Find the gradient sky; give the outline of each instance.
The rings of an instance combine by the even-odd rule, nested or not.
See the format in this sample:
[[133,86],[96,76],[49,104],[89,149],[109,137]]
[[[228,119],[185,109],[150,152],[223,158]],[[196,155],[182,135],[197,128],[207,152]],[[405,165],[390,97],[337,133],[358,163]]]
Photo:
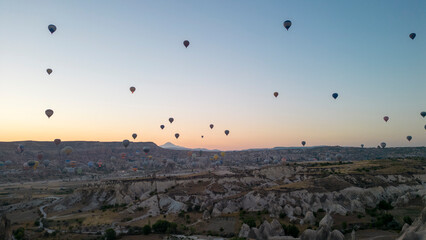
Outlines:
[[[425,120],[419,114],[426,109],[426,1],[378,1],[265,1],[233,0],[207,1],[203,0],[183,1],[88,1],[84,0],[62,1],[36,1],[0,0],[0,141],[49,140],[60,138],[64,141],[77,140],[112,141],[130,139],[133,132],[139,133],[138,141],[152,141],[160,145],[168,141],[187,147],[219,148],[224,150],[282,146],[299,146],[302,140],[306,140],[308,145],[376,146],[384,140],[390,146],[426,146]],[[287,18],[294,23],[288,32],[282,24]],[[52,35],[47,31],[48,24],[55,24],[58,30]],[[44,113],[48,107],[56,113],[49,120]],[[186,50],[182,43],[186,38],[192,43]],[[332,92],[339,92],[338,100],[331,99]],[[407,36],[412,32],[418,33],[414,41]],[[129,90],[130,85],[137,88],[133,96]],[[52,76],[47,75],[46,68],[53,68]],[[227,138],[224,133],[225,128],[232,131]],[[171,126],[168,122],[170,116],[176,120]],[[383,120],[384,115],[391,117],[387,124]],[[177,131],[181,136],[177,141],[173,138]],[[281,93],[276,100],[273,96],[274,91]],[[413,139],[409,144],[406,135],[412,135]],[[209,130],[209,123],[215,124],[215,129]],[[161,132],[159,124],[167,125]]]

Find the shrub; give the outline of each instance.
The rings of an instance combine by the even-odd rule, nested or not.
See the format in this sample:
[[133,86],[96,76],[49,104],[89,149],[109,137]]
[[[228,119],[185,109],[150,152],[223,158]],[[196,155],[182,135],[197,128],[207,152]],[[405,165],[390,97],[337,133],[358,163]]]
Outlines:
[[393,207],[389,202],[382,200],[377,204],[376,208],[382,210],[389,210],[393,209]]
[[347,222],[342,222],[342,228],[344,231],[347,227]]
[[168,222],[167,220],[159,220],[152,225],[152,229],[157,233],[176,233],[177,231],[177,224],[172,222]]
[[403,219],[404,222],[410,225],[412,224],[413,220],[412,221],[411,217],[407,216],[406,215]]
[[243,223],[247,224],[250,228],[255,227],[256,227],[256,223],[254,219],[252,218],[248,218],[250,219],[244,219]]
[[105,236],[106,240],[115,240],[116,238],[116,234],[115,230],[110,228],[111,229],[107,229],[105,233]]
[[291,224],[287,226],[284,224],[282,224],[282,225],[284,229],[285,235],[295,237],[293,238],[297,238],[299,234],[300,231],[299,230],[295,225]]
[[19,240],[23,240],[25,236],[25,229],[22,227],[18,228],[17,230],[13,231],[13,235],[15,238],[15,239]]
[[282,219],[284,219],[286,217],[286,213],[282,212],[279,214],[279,218]]
[[144,227],[142,229],[143,234],[146,235],[150,234],[152,230],[151,231],[151,226],[149,225],[144,225]]

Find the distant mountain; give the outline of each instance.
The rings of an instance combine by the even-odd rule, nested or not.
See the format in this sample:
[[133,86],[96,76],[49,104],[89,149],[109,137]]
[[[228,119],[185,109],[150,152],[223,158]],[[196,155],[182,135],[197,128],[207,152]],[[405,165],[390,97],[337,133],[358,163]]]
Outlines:
[[221,151],[217,149],[209,150],[211,149],[199,148],[195,148],[193,149],[180,146],[174,144],[170,142],[166,142],[165,144],[158,146],[165,149],[176,150],[196,151]]

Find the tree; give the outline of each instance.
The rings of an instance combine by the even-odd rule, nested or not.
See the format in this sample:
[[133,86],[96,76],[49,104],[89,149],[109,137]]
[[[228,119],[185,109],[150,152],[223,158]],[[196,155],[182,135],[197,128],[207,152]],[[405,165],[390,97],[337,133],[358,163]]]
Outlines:
[[142,231],[144,235],[146,235],[150,234],[152,230],[151,231],[151,226],[149,225],[144,225]]
[[111,229],[107,229],[105,233],[105,236],[106,240],[115,240],[116,238],[116,234],[115,230],[110,228]]

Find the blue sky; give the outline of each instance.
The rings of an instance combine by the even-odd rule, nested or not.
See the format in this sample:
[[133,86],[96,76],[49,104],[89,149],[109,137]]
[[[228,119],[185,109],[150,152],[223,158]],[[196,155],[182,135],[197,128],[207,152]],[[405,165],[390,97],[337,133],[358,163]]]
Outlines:
[[[419,113],[426,110],[426,37],[426,1],[147,1],[2,1],[0,6],[0,107],[4,113],[0,118],[0,141],[25,140],[50,140],[54,139],[116,141],[128,138],[134,132],[138,133],[141,141],[153,141],[159,144],[170,141],[183,146],[229,149],[299,145],[301,140],[306,140],[309,145],[360,145],[375,146],[384,140],[390,146],[426,146],[425,119],[421,118]],[[288,19],[294,23],[289,31],[284,30],[282,22]],[[43,114],[46,108],[52,108],[55,113],[50,120]],[[58,29],[52,36],[47,29],[48,24],[55,24]],[[177,120],[171,125],[165,123],[171,115]],[[415,41],[407,37],[411,32],[418,33]],[[186,50],[181,43],[186,39],[191,42]],[[330,98],[333,92],[340,93],[337,101]],[[407,135],[414,136],[410,144],[404,139]],[[135,94],[130,94],[129,86],[136,86]],[[385,124],[382,119],[387,114],[391,120]],[[228,128],[232,133],[227,137],[222,132]],[[45,71],[49,67],[54,70],[49,77]],[[211,132],[207,126],[212,122],[216,126]],[[182,136],[176,141],[173,136],[177,131]],[[277,99],[272,96],[275,91],[281,93]],[[160,131],[159,124],[166,124],[165,130]]]

